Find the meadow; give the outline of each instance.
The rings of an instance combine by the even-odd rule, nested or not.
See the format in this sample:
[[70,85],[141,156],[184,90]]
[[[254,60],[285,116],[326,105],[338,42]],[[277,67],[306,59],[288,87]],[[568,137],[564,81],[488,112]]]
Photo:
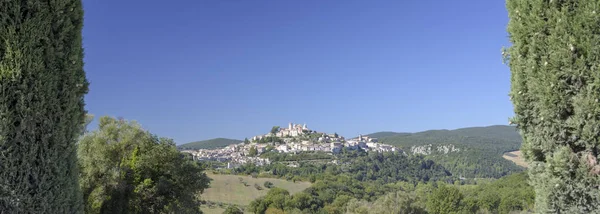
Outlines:
[[[202,200],[213,202],[217,202],[240,205],[247,205],[252,201],[259,197],[267,194],[269,188],[264,187],[264,183],[267,181],[272,182],[274,187],[282,188],[288,190],[292,194],[299,192],[311,186],[311,183],[307,182],[295,182],[272,178],[252,178],[251,176],[239,175],[226,175],[207,173],[207,174],[212,180],[210,183],[210,188],[206,189],[201,196]],[[255,185],[261,186],[262,190],[258,190]]]

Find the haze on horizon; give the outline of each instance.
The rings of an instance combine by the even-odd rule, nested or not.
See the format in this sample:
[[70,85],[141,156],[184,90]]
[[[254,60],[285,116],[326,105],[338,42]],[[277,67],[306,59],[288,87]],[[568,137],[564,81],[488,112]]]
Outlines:
[[[177,4],[167,4],[163,1],[98,1],[84,0],[85,18],[84,30],[85,68],[91,85],[86,100],[86,110],[97,117],[107,115],[138,121],[157,135],[173,138],[178,144],[219,137],[241,139],[268,132],[273,125],[285,126],[290,122],[307,124],[311,129],[336,133],[349,137],[381,131],[414,132],[432,129],[453,129],[473,126],[504,125],[514,112],[508,98],[510,73],[508,67],[502,64],[501,47],[509,45],[506,30],[507,17],[503,1],[469,1],[447,2],[422,1],[414,2],[382,1],[307,2],[255,1],[182,1]],[[88,128],[95,128],[95,122]]]

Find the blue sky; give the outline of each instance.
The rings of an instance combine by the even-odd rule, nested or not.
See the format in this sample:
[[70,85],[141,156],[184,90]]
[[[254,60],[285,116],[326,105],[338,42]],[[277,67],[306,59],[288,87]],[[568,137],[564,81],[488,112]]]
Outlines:
[[327,132],[337,132],[348,137],[380,131],[416,131],[507,124],[507,119],[513,115],[512,106],[508,98],[510,74],[508,67],[502,64],[501,47],[509,45],[506,29],[508,19],[503,1],[466,0],[462,1],[284,1],[182,0],[178,1],[134,0],[129,1],[103,0],[84,0],[85,18],[84,32],[85,68],[91,87],[86,99],[86,109],[97,117],[105,115],[135,120],[156,135],[173,138],[178,143],[221,137],[241,139],[268,132],[273,125],[285,125],[290,122],[307,123],[310,129]]

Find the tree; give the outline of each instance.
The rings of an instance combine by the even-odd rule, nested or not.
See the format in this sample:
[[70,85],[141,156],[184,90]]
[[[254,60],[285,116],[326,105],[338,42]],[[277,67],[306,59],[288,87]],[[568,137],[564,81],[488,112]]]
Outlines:
[[80,180],[86,213],[198,213],[199,202],[197,195],[208,187],[209,179],[196,162],[179,152],[172,140],[158,137],[142,129],[137,123],[106,117],[101,117],[99,123],[99,128],[95,131],[86,134],[79,142],[78,155],[81,168]]
[[275,134],[279,131],[280,127],[278,126],[273,126],[270,132],[270,133]]
[[430,196],[429,195],[426,205],[428,213],[439,214],[445,214],[456,213],[460,212],[461,206],[461,201],[463,197],[459,190],[456,187],[444,185],[440,185],[437,189],[436,188]]
[[247,139],[249,138],[245,138],[244,140],[244,144],[248,144],[251,142]]
[[222,213],[225,214],[243,214],[243,211],[239,208],[236,206],[231,205],[229,206],[228,206],[226,210]]
[[0,3],[0,75],[0,210],[9,213],[82,213],[81,193],[78,187],[77,172],[76,139],[81,134],[85,117],[84,96],[88,90],[88,84],[83,67],[82,29],[83,19],[82,4],[80,0],[60,0],[51,2],[45,1],[6,0]]
[[270,189],[265,197],[265,201],[267,201],[271,207],[274,207],[280,209],[284,209],[285,207],[286,201],[289,199],[290,195],[288,191],[280,188],[275,187]]
[[251,146],[249,150],[248,155],[252,157],[256,156],[258,153],[258,152],[255,146]]
[[535,206],[536,212],[573,213],[588,213],[600,209],[600,191],[598,190],[600,169],[598,162],[600,133],[600,77],[598,73],[600,52],[598,48],[600,27],[597,23],[599,10],[597,1],[576,0],[568,1],[537,1],[507,0],[507,7],[509,18],[508,31],[512,47],[502,52],[511,70],[511,86],[510,95],[514,108],[515,115],[510,122],[516,124],[523,137],[522,151],[529,164],[530,179],[536,193]]
[[260,214],[264,214],[267,209],[269,204],[267,203],[263,195],[263,197],[260,197],[255,200],[250,202],[248,206],[247,210],[253,213]]

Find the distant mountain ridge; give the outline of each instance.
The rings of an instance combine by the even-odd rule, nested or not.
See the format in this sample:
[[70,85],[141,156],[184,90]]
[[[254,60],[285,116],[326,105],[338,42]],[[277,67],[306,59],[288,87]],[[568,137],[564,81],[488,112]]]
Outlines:
[[178,149],[184,150],[188,149],[191,150],[206,149],[210,149],[223,148],[230,145],[234,144],[238,144],[243,142],[242,140],[223,138],[217,138],[213,139],[205,140],[201,141],[197,141],[184,144],[178,146],[177,145]]
[[408,132],[397,132],[387,131],[377,132],[365,135],[370,137],[377,138],[384,138],[398,136],[430,136],[441,135],[464,136],[478,137],[493,138],[499,138],[507,140],[521,141],[521,137],[514,126],[498,125],[494,125],[490,126],[474,127],[469,127],[450,130],[446,129],[436,129],[417,132],[412,133]]
[[510,151],[518,150],[522,142],[522,138],[514,126],[494,125],[495,126],[461,128],[453,130],[431,130],[413,133],[403,133],[385,132],[373,133],[379,136],[384,136],[379,138],[380,142],[406,148],[414,146],[430,145],[447,145],[451,144],[455,146],[473,149],[478,149],[499,154]]
[[411,133],[398,132],[385,131],[381,132],[372,133],[364,136],[367,136],[373,138],[381,138],[394,136],[401,135],[410,135]]

